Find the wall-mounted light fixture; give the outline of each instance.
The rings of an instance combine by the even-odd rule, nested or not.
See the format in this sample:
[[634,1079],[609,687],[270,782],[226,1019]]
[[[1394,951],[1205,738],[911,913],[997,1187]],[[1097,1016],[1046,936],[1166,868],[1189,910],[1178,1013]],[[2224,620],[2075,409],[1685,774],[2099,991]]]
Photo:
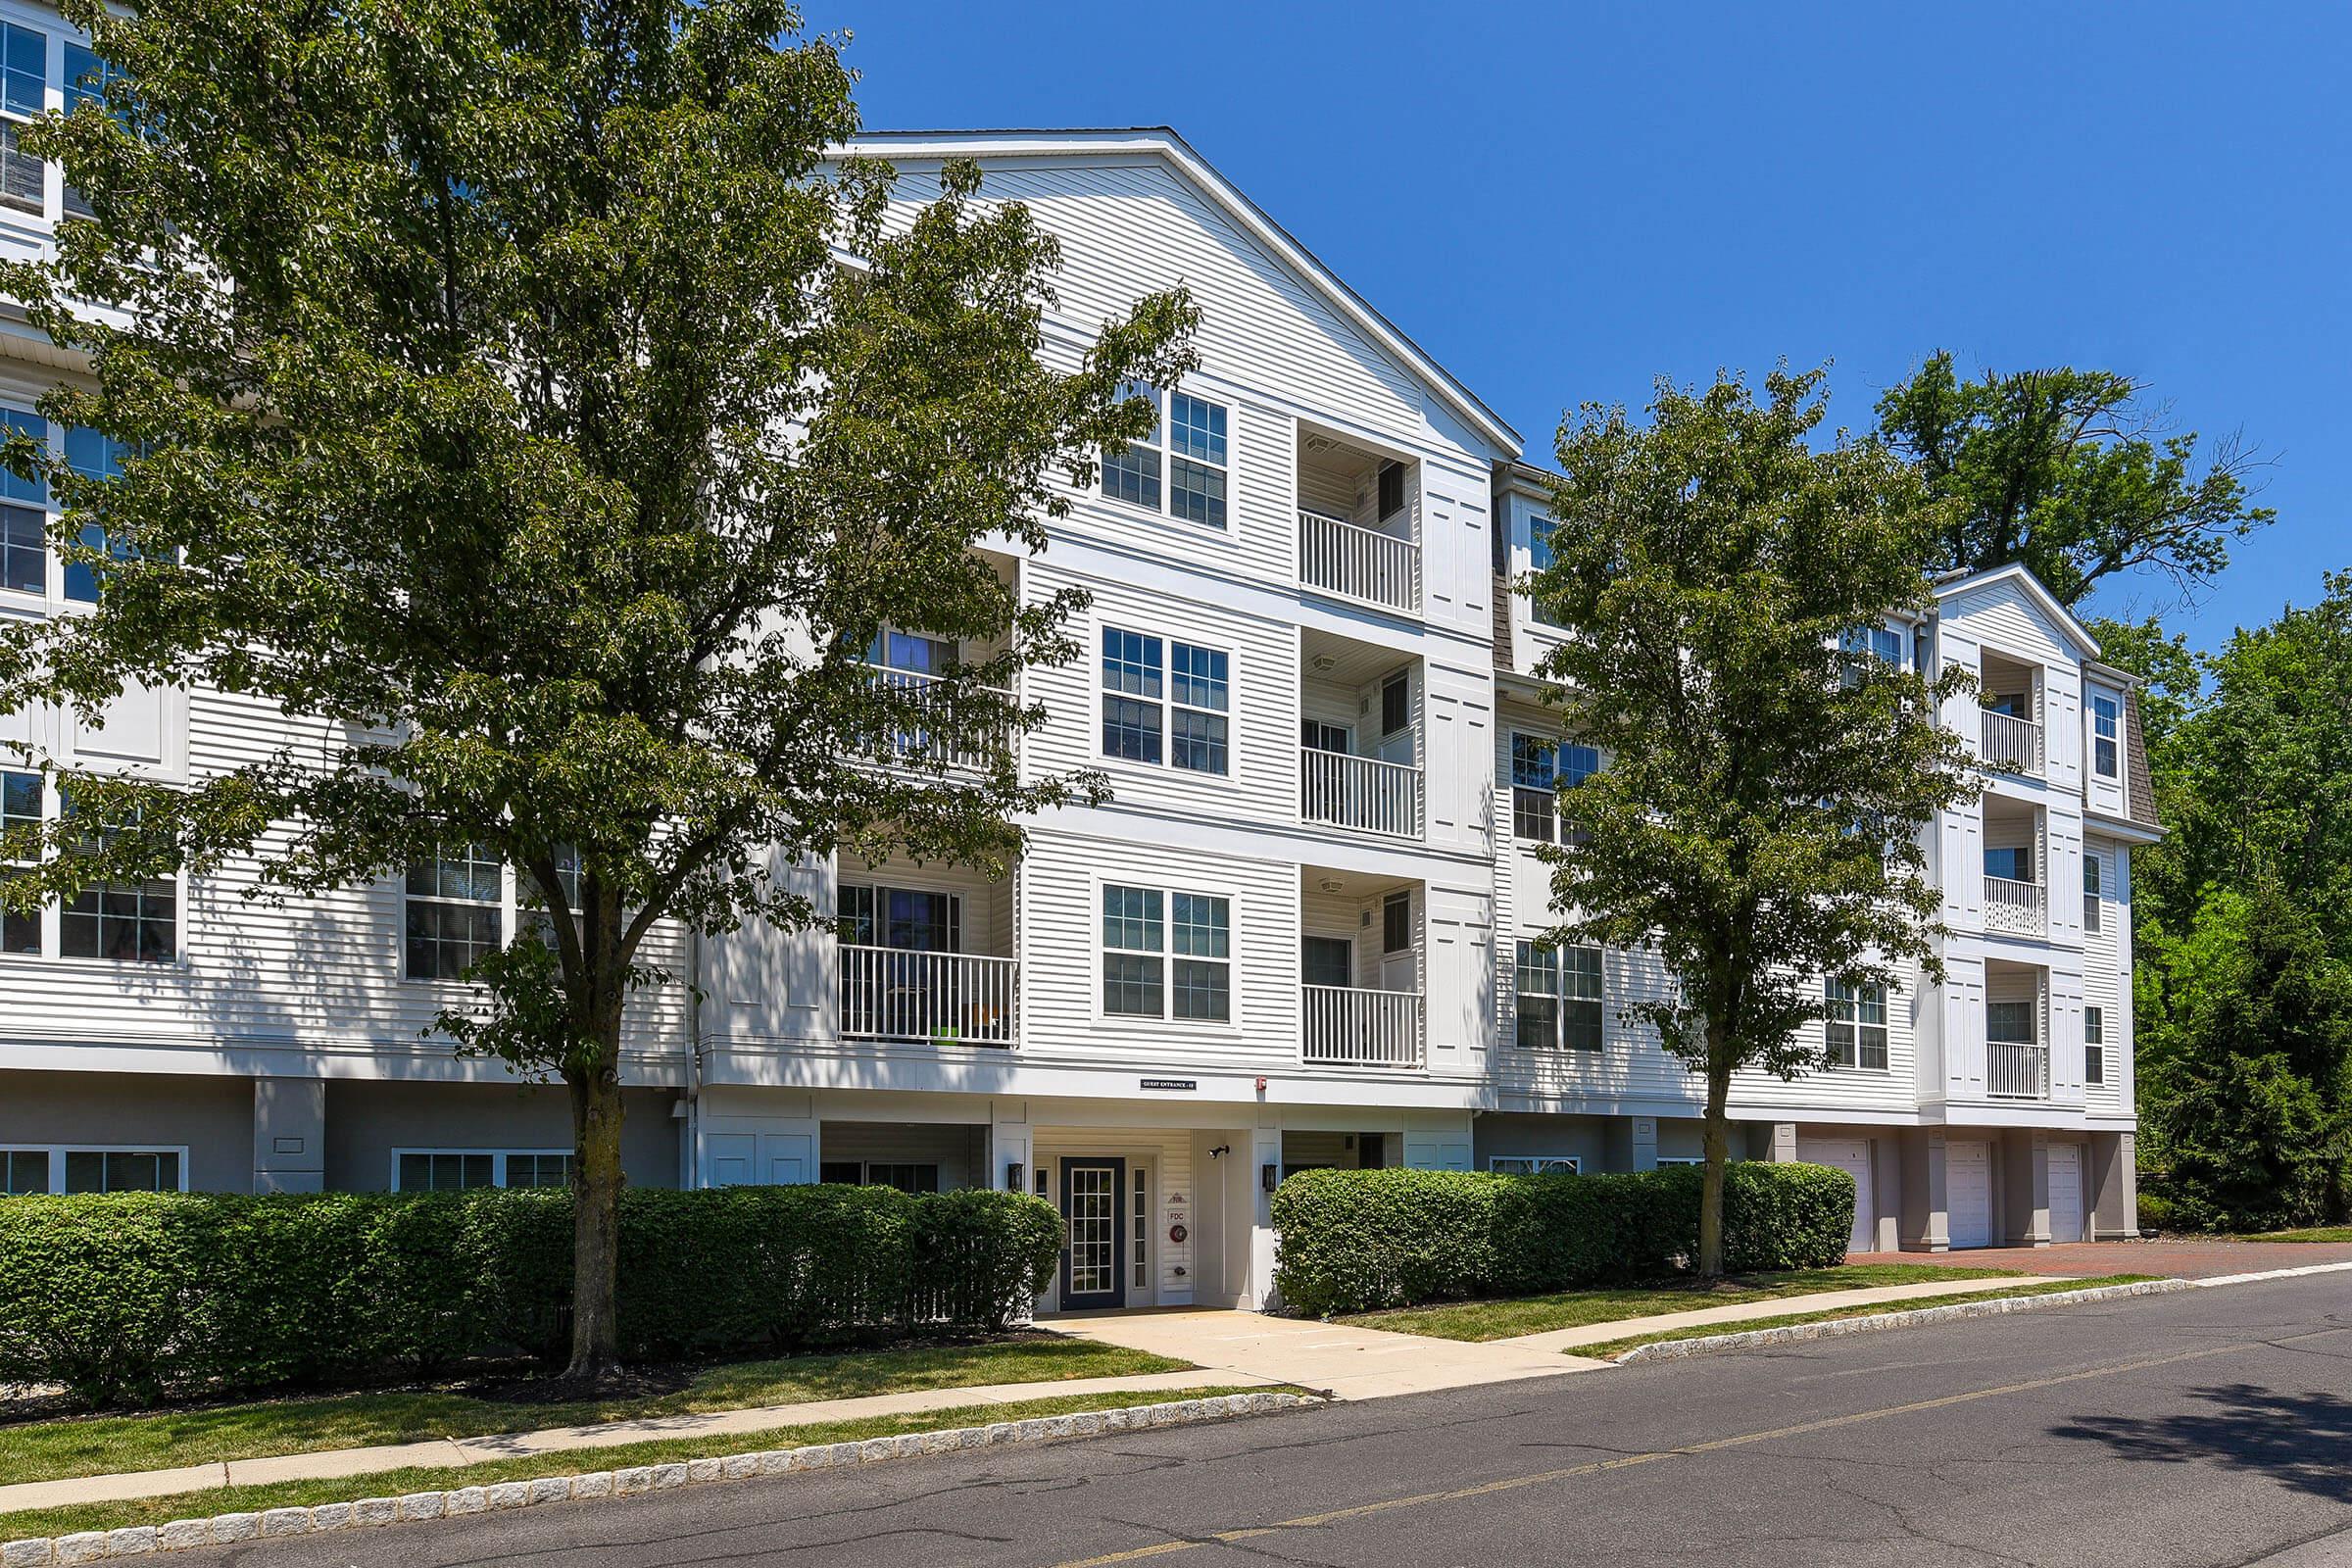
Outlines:
[[1020,1161],[1007,1161],[1004,1170],[1004,1190],[1019,1194],[1024,1188],[1024,1164]]
[[1275,1191],[1279,1183],[1279,1166],[1274,1163],[1263,1163],[1261,1167],[1261,1190],[1269,1194]]

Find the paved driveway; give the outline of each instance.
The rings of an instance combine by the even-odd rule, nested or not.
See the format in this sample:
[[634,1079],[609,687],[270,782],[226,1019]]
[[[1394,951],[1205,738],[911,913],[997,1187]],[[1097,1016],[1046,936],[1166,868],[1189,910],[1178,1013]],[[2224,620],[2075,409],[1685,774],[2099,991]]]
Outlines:
[[2001,1267],[2047,1275],[2078,1276],[2134,1273],[2195,1279],[2329,1263],[2352,1262],[2352,1245],[2265,1243],[2189,1239],[2155,1241],[2078,1243],[2036,1248],[1971,1249],[1940,1253],[1892,1252],[1849,1254],[1848,1263],[1918,1263],[1961,1267]]

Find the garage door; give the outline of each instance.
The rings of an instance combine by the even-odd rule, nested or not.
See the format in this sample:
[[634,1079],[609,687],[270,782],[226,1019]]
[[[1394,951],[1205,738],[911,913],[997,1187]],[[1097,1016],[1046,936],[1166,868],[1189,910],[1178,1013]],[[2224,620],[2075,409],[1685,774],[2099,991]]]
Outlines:
[[2053,1244],[2082,1241],[2083,1228],[2082,1163],[2082,1146],[2075,1144],[2054,1144],[2047,1147],[2047,1169],[2050,1234]]
[[1849,1251],[1876,1250],[1876,1214],[1872,1175],[1871,1144],[1869,1140],[1800,1139],[1797,1148],[1798,1160],[1843,1169],[1854,1177],[1856,1188],[1855,1215],[1849,1241]]
[[1947,1143],[1945,1147],[1946,1180],[1950,1241],[1952,1248],[1979,1248],[1990,1246],[1990,1168],[1988,1147],[1983,1143]]

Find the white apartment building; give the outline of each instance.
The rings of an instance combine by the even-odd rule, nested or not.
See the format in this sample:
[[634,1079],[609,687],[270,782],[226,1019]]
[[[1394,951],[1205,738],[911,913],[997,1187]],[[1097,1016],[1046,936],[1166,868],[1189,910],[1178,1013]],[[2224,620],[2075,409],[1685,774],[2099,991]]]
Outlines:
[[[1048,353],[1069,357],[1140,293],[1185,283],[1202,309],[1199,371],[1160,390],[1154,437],[1115,457],[1039,555],[994,558],[1025,601],[1085,587],[1082,661],[1026,677],[1052,718],[1020,743],[1030,770],[1102,769],[1113,798],[1035,820],[1026,857],[999,880],[912,860],[781,866],[853,923],[849,937],[749,931],[677,948],[703,989],[646,998],[631,1017],[626,1169],[639,1185],[834,1181],[1028,1190],[1063,1209],[1070,1241],[1047,1308],[1268,1302],[1273,1256],[1266,1194],[1287,1171],[1316,1166],[1633,1169],[1696,1155],[1696,1085],[1612,1007],[1656,981],[1627,955],[1540,951],[1544,780],[1594,760],[1563,745],[1532,672],[1549,633],[1506,585],[1541,547],[1545,493],[1510,428],[1167,130],[872,135],[915,200],[948,157],[981,159],[989,196],[1027,201],[1066,251]],[[424,1035],[467,956],[514,929],[513,870],[453,860],[279,910],[241,900],[253,867],[90,894],[9,927],[0,946],[0,1191],[405,1189],[561,1181],[569,1138],[565,1101]],[[1898,653],[1982,668],[2001,713],[1953,712],[2001,770],[1985,802],[1938,825],[1935,847],[1952,931],[1946,985],[1852,999],[1831,1072],[1740,1087],[1746,1155],[1844,1164],[1862,1184],[1857,1248],[1937,1248],[2128,1233],[2132,1227],[2129,855],[2155,834],[2128,682],[2029,576],[2007,570],[1955,581]],[[184,780],[249,757],[283,721],[216,693],[138,692],[93,728],[37,710],[0,718],[0,744]],[[77,585],[38,537],[45,498],[0,479],[0,614],[68,613]],[[0,248],[35,254],[67,200],[57,171],[8,167],[0,145]],[[0,416],[32,421],[31,399],[72,367],[19,319],[0,318]],[[76,68],[57,20],[0,0],[0,26],[39,33],[54,105]],[[891,630],[872,658],[908,682],[968,651]],[[35,773],[5,770],[9,813],[57,811]],[[107,461],[87,432],[48,431],[74,461]]]

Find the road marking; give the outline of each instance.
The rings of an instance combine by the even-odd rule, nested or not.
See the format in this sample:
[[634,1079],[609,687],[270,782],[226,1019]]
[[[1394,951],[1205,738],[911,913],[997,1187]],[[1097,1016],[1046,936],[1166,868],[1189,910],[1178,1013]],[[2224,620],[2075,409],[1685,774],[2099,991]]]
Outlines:
[[1290,1530],[1315,1528],[1396,1510],[1467,1499],[1557,1481],[1593,1475],[1668,1458],[1703,1454],[1786,1438],[1801,1436],[1984,1399],[2203,1359],[2243,1350],[2352,1332],[2350,1327],[2322,1330],[2278,1340],[2254,1341],[2129,1361],[1702,1442],[1490,1481],[1460,1488],[1381,1500],[1294,1518],[1263,1526],[1227,1529],[1197,1538],[1174,1538],[1152,1544],[1056,1564],[1054,1568],[1105,1568],[1217,1544],[1246,1541]]

